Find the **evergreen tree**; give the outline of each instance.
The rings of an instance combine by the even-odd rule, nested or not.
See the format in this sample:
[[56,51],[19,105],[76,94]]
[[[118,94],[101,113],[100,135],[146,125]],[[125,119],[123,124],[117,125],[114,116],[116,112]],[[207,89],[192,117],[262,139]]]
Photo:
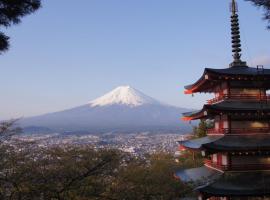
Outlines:
[[120,169],[119,173],[115,182],[110,189],[109,197],[113,200],[170,200],[179,199],[182,197],[188,196],[193,194],[192,189],[187,185],[183,183],[178,179],[174,175],[175,171],[179,168],[181,163],[177,164],[172,156],[164,153],[158,153],[148,157],[145,161],[139,159],[137,160],[133,160],[124,168]]
[[201,120],[198,126],[193,127],[193,131],[196,138],[198,138],[205,137],[207,134],[207,130],[214,127],[212,126],[214,125],[212,121],[206,120],[208,121],[204,120]]
[[4,140],[9,139],[12,135],[20,133],[22,131],[21,128],[17,127],[16,128],[16,124],[17,120],[10,120],[8,121],[4,121],[0,122],[0,146],[3,141]]
[[[41,0],[0,0],[0,26],[7,28],[14,24],[17,24],[21,22],[21,18],[36,11],[36,10],[40,8],[41,4]],[[8,50],[9,44],[9,37],[7,36],[2,32],[0,32],[0,53],[4,51]]]
[[59,148],[57,147],[48,149],[38,148],[27,144],[18,151],[18,148],[10,146],[0,146],[0,199],[19,200],[96,200],[171,200],[186,196],[192,195],[193,192],[189,185],[186,185],[174,176],[175,171],[180,167],[185,167],[182,162],[175,164],[173,156],[166,154],[160,153],[150,156],[146,156],[147,159],[137,158],[119,151],[111,150],[92,149],[91,147],[71,147]]
[[270,29],[270,0],[245,0],[248,1],[252,2],[255,6],[263,8],[265,11],[264,15],[264,19],[268,21],[269,25],[268,24],[268,29]]

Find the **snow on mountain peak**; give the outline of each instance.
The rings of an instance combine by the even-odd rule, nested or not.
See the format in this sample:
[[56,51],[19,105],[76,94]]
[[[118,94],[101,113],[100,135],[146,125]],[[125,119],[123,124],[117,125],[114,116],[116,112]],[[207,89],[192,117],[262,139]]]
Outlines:
[[126,105],[131,107],[135,107],[147,104],[161,104],[161,103],[154,99],[131,87],[132,86],[120,86],[110,92],[99,98],[90,102],[89,103],[91,107],[99,106],[116,105],[114,104]]

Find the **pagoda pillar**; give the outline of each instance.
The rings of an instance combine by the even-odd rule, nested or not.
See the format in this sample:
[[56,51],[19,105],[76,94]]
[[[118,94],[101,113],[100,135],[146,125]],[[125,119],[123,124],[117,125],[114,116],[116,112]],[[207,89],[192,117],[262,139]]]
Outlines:
[[231,134],[232,123],[231,120],[231,115],[228,115],[227,120],[228,118],[228,132],[226,133]]

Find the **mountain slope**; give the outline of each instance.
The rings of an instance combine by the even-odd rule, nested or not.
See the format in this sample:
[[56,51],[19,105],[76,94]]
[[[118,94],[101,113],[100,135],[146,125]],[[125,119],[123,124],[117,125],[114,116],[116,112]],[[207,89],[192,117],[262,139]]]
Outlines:
[[172,129],[176,130],[189,130],[189,125],[182,123],[179,119],[182,112],[186,112],[188,110],[167,105],[160,102],[129,86],[122,86],[95,100],[88,103],[88,104],[67,110],[24,119],[20,122],[23,127],[36,126],[49,128],[55,131],[63,132],[70,131],[88,131],[92,132],[97,131],[124,131],[147,130],[168,130]]
[[156,100],[129,86],[120,86],[122,87],[118,87],[110,92],[99,98],[95,100],[90,102],[91,107],[99,106],[118,105],[125,105],[133,107],[150,104],[155,105],[162,104]]

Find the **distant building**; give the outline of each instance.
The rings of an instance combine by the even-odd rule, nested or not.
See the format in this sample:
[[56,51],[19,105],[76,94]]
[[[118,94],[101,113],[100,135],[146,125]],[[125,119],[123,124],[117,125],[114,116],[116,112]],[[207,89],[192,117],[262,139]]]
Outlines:
[[211,200],[248,199],[263,199],[270,196],[270,98],[266,91],[270,89],[270,69],[264,69],[263,66],[252,67],[248,67],[246,63],[241,60],[241,44],[236,1],[232,0],[231,9],[232,13],[231,20],[233,61],[228,68],[222,69],[216,69],[206,68],[201,78],[195,83],[186,87],[185,94],[202,93],[215,93],[215,98],[208,101],[201,110],[184,114],[183,120],[209,119],[214,120],[214,128],[208,131],[208,135],[203,138],[185,141],[181,142],[181,148],[193,151],[200,151],[205,158],[205,163],[203,167],[196,169],[190,169],[177,172],[177,176],[183,181],[190,182],[195,182],[197,185],[196,190],[200,200],[210,199]]

